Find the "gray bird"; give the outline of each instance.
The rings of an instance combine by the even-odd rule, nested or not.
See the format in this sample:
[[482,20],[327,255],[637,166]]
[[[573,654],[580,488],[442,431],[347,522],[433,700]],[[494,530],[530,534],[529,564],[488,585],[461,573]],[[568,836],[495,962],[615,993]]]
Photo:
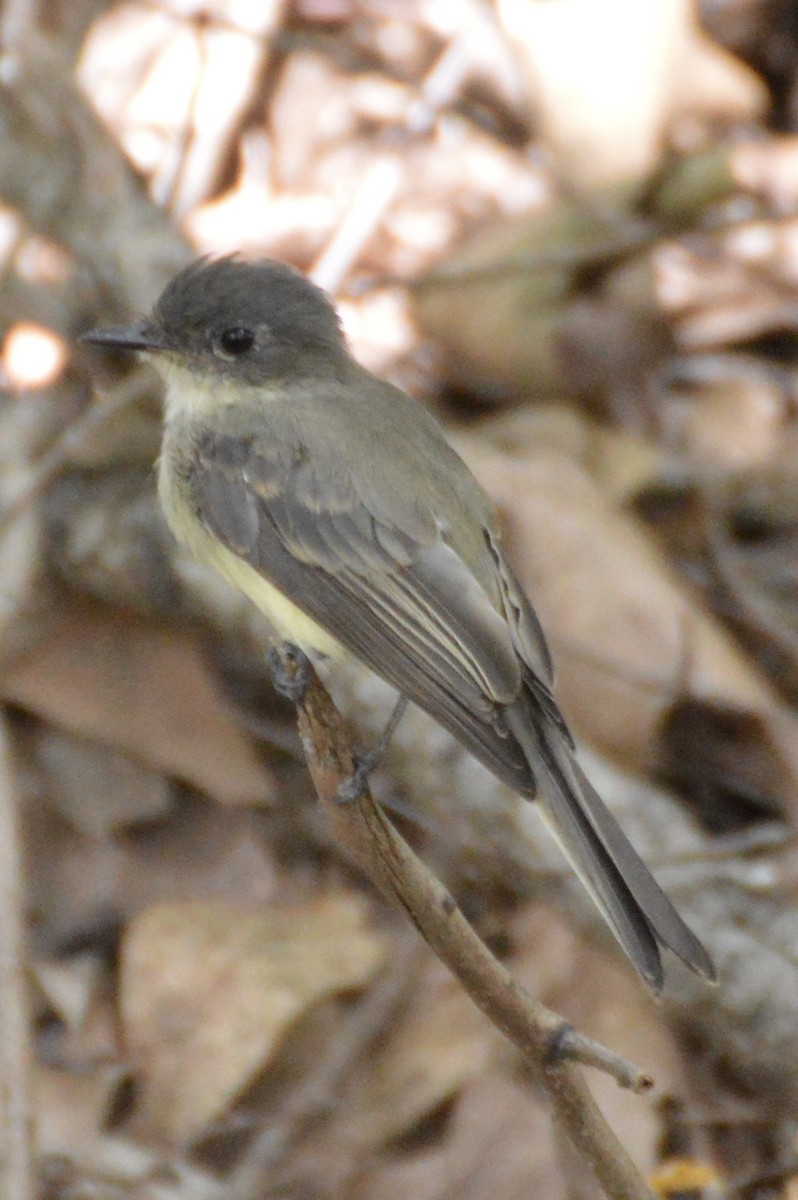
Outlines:
[[427,410],[400,390],[374,377],[350,357],[335,309],[323,292],[295,270],[273,261],[249,263],[229,258],[192,264],[168,285],[149,317],[128,327],[93,331],[86,341],[146,353],[165,380],[165,428],[159,468],[159,496],[171,529],[198,559],[215,567],[270,618],[279,635],[311,655],[350,653],[439,722],[502,781],[523,796],[536,801],[561,847],[633,964],[653,990],[663,985],[660,945],[668,947],[699,975],[714,979],[712,961],[639,858],[575,760],[573,741],[551,693],[552,662],[540,624],[502,551],[498,521],[491,502]]

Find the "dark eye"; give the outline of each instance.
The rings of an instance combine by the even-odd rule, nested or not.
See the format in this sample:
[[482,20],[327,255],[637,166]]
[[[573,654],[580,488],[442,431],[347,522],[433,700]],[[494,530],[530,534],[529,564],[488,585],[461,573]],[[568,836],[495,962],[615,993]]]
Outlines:
[[234,357],[244,355],[254,346],[255,338],[254,332],[240,325],[226,330],[219,336],[219,345],[224,354]]

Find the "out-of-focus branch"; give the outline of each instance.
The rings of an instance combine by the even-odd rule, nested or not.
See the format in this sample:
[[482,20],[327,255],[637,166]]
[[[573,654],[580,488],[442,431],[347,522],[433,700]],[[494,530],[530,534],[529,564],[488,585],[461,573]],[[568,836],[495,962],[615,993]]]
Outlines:
[[0,201],[19,211],[34,231],[66,246],[81,264],[90,264],[111,305],[146,309],[168,279],[191,257],[178,230],[147,196],[144,187],[73,81],[70,63],[52,42],[30,29],[5,66],[0,93]]
[[[587,1063],[612,1075],[622,1085],[639,1091],[651,1085],[648,1077],[595,1042],[575,1032],[567,1022],[532,999],[482,943],[442,884],[431,874],[379,809],[368,791],[351,803],[342,804],[338,799],[341,786],[351,778],[354,767],[353,752],[343,719],[316,675],[311,670],[308,685],[298,705],[299,730],[318,797],[338,839],[386,898],[402,907],[414,925],[486,1015],[525,1054],[549,1098],[555,1120],[589,1164],[609,1198],[644,1198],[650,1195],[629,1158],[600,1113],[574,1063]],[[289,676],[297,670],[296,659],[285,653],[282,667]]]
[[0,1195],[6,1200],[32,1200],[35,1195],[30,1102],[29,1074],[31,1057],[24,944],[24,930],[19,838],[8,733],[4,719],[0,717],[0,1130],[2,1134],[0,1153]]

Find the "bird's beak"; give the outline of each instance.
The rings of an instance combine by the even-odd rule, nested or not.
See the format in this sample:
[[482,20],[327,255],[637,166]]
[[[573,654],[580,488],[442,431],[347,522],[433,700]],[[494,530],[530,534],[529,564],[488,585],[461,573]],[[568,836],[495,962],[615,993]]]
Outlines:
[[130,325],[96,329],[82,334],[79,341],[97,345],[131,351],[135,350],[156,353],[169,349],[163,330],[149,319],[144,319]]

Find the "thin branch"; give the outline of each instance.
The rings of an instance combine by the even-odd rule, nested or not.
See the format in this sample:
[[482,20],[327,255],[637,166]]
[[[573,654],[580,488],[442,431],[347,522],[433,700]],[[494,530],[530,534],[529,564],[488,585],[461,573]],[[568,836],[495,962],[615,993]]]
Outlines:
[[581,270],[614,262],[619,258],[653,246],[663,238],[661,232],[649,232],[644,235],[636,233],[627,237],[607,237],[592,247],[565,245],[556,245],[543,249],[521,250],[483,262],[461,261],[456,260],[438,264],[410,278],[392,275],[377,275],[355,281],[347,291],[356,297],[374,290],[399,287],[405,288],[411,293],[488,281],[518,274],[527,275],[546,270]]
[[0,76],[0,202],[21,213],[29,230],[62,244],[91,275],[72,291],[77,313],[86,286],[93,283],[98,304],[104,304],[107,318],[131,309],[146,309],[168,279],[192,257],[189,248],[168,216],[153,204],[133,169],[75,83],[74,62],[61,43],[30,27],[24,39],[24,52],[14,60],[14,71]]
[[30,1084],[29,1079],[31,1055],[25,960],[23,906],[21,874],[21,853],[16,808],[16,799],[7,729],[4,718],[0,718],[0,1129],[2,1133],[2,1147],[0,1151],[0,1194],[4,1200],[32,1200],[36,1194],[34,1183],[34,1160],[31,1138]]
[[[528,1059],[551,1102],[554,1118],[589,1165],[608,1197],[614,1200],[650,1200],[650,1195],[629,1157],[601,1115],[574,1063],[584,1063],[609,1073],[623,1086],[639,1092],[651,1087],[651,1079],[630,1064],[577,1032],[563,1019],[532,999],[480,940],[442,884],[425,867],[375,803],[368,791],[351,803],[338,802],[339,788],[353,776],[354,760],[350,739],[340,713],[314,672],[310,671],[307,689],[297,706],[299,731],[317,794],[336,836],[386,898],[402,907],[427,943],[455,975],[476,1004]],[[282,667],[287,677],[298,672],[297,659],[284,652]]]

